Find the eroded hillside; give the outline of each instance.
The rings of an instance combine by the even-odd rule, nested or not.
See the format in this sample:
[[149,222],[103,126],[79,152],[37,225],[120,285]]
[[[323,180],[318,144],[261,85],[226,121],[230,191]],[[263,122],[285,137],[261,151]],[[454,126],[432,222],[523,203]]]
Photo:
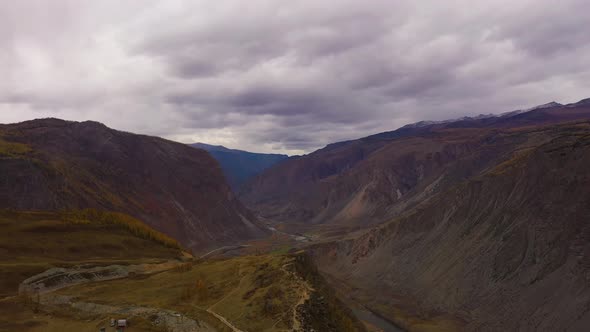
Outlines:
[[55,210],[92,208],[103,210],[124,212],[177,239],[184,245],[198,250],[265,235],[265,230],[234,196],[226,182],[218,163],[206,152],[160,138],[138,135],[117,131],[95,122],[71,122],[54,119],[45,119],[0,126],[0,207],[24,210]]
[[[421,126],[406,126],[392,132],[383,133],[356,140],[329,145],[325,148],[305,156],[290,159],[270,169],[258,177],[242,191],[241,198],[250,207],[269,220],[289,225],[300,224],[299,229],[310,229],[309,225],[320,224],[337,226],[362,227],[388,220],[427,198],[448,189],[457,183],[476,175],[501,162],[516,150],[524,147],[529,138],[512,133],[532,127],[537,128],[568,122],[590,120],[590,106],[584,101],[576,104],[556,106],[536,109],[526,112],[482,119],[474,118]],[[534,145],[539,143],[530,141]]]
[[342,283],[342,287],[353,287],[352,296],[368,304],[376,311],[412,330],[436,330],[444,326],[450,330],[495,331],[502,330],[553,331],[558,330],[583,331],[590,323],[590,190],[590,124],[582,123],[516,131],[511,134],[521,137],[521,146],[502,162],[426,200],[387,223],[371,230],[358,238],[319,245],[315,248],[316,258],[320,267]]

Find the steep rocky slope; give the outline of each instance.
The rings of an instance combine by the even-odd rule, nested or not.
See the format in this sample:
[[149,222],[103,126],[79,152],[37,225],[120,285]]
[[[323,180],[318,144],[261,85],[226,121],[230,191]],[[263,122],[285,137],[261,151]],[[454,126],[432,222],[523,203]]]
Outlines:
[[455,121],[403,127],[395,131],[383,133],[352,141],[336,143],[308,155],[290,159],[264,172],[243,188],[240,196],[247,205],[260,212],[263,217],[289,223],[353,225],[365,225],[385,221],[425,199],[500,162],[522,144],[523,137],[506,135],[516,129],[590,119],[590,105],[582,101],[575,104],[565,105],[553,104],[523,112],[514,112],[494,117],[463,118]]
[[409,126],[357,140],[333,144],[311,154],[289,160],[263,173],[242,192],[245,202],[273,221],[318,234],[320,239],[311,249],[319,267],[350,301],[363,303],[377,313],[413,331],[485,331],[514,330],[531,331],[582,330],[590,324],[590,131],[590,104],[585,100],[571,105],[551,104],[521,112]]
[[513,130],[507,133],[520,142],[519,147],[502,161],[405,211],[391,221],[352,239],[317,245],[314,250],[316,260],[325,272],[351,286],[357,296],[379,313],[412,330],[423,330],[426,321],[443,322],[452,329],[479,331],[517,330],[522,331],[584,331],[590,324],[590,137],[590,122],[577,124]]
[[257,153],[227,148],[222,146],[218,146],[201,143],[196,143],[191,146],[208,151],[220,164],[223,171],[227,178],[228,182],[234,191],[239,191],[242,185],[246,183],[254,177],[272,166],[288,158],[288,155],[278,154],[271,154]]
[[54,119],[46,119],[0,126],[0,208],[12,208],[22,210],[55,210],[89,208],[125,212],[145,222],[156,229],[181,241],[184,245],[197,249],[229,243],[262,235],[264,232],[255,219],[237,200],[226,183],[218,163],[206,152],[159,138],[132,134],[113,130],[95,122],[71,122]]

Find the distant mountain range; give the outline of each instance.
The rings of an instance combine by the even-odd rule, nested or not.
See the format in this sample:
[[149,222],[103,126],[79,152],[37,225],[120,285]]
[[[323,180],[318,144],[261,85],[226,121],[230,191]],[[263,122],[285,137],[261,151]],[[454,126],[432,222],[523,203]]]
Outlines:
[[461,121],[478,120],[486,119],[491,118],[499,118],[508,117],[522,113],[524,113],[535,110],[540,109],[559,107],[563,106],[562,104],[555,102],[551,102],[544,104],[540,105],[530,108],[522,110],[511,111],[498,114],[482,114],[475,116],[470,117],[468,116],[456,119],[443,120],[439,121],[421,121],[403,126],[402,128],[414,128],[421,127],[438,124],[444,124]]
[[[424,179],[429,178],[429,172],[438,173],[466,153],[471,154],[475,145],[499,150],[499,146],[492,144],[482,145],[476,140],[483,135],[514,128],[535,127],[590,119],[589,103],[583,100],[575,104],[563,105],[554,102],[534,107],[527,110],[510,112],[498,115],[470,117],[438,122],[422,122],[405,126],[393,131],[376,134],[355,140],[334,143],[307,155],[291,158],[265,171],[250,183],[242,188],[241,198],[255,210],[274,220],[303,221],[310,223],[324,223],[377,222],[381,217],[391,215],[382,208],[391,210],[401,196],[406,197],[408,192]],[[457,179],[465,178],[466,174],[457,173]],[[464,140],[467,146],[453,144]],[[456,134],[462,138],[451,139]],[[483,155],[490,157],[490,152]],[[428,158],[423,161],[418,158]]]
[[225,174],[230,185],[234,191],[239,191],[242,185],[263,171],[280,162],[290,157],[286,155],[280,154],[272,154],[256,153],[227,148],[223,146],[215,145],[211,145],[203,143],[195,143],[190,146],[208,151],[220,164]]

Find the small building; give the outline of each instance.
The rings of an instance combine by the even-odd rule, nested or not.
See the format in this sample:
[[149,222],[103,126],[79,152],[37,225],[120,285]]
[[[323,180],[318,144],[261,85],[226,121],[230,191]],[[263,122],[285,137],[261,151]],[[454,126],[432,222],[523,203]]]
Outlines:
[[116,323],[117,323],[116,326],[118,332],[122,332],[124,331],[127,326],[128,328],[129,323],[127,319],[118,319]]

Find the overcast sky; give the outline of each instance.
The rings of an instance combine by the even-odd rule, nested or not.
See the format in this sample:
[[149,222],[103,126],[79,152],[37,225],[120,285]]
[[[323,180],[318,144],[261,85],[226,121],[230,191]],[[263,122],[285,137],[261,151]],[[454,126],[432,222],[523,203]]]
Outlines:
[[100,121],[113,128],[160,136],[186,143],[199,141],[255,151],[298,153],[309,152],[331,142],[365,136],[421,120],[438,120],[484,113],[500,113],[553,101],[567,103],[590,97],[590,12],[588,0],[463,0],[431,1],[327,0],[299,1],[217,0],[201,1],[93,0],[0,0],[0,124],[44,117]]

